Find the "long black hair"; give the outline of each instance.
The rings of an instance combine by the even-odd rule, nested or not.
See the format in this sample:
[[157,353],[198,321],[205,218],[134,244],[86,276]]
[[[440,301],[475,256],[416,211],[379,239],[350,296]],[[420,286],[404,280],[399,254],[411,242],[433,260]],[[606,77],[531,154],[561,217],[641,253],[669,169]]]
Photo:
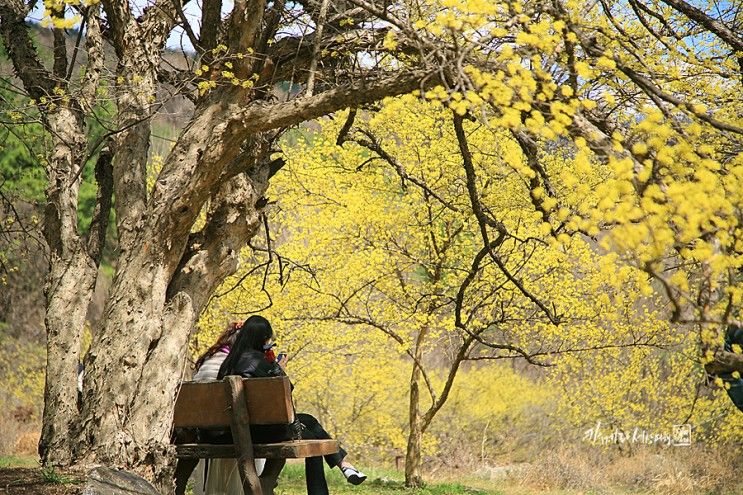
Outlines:
[[231,349],[226,359],[220,368],[220,375],[223,375],[222,371],[228,372],[232,370],[235,364],[243,353],[253,350],[263,352],[263,345],[274,335],[271,325],[267,319],[258,315],[252,315],[243,324]]

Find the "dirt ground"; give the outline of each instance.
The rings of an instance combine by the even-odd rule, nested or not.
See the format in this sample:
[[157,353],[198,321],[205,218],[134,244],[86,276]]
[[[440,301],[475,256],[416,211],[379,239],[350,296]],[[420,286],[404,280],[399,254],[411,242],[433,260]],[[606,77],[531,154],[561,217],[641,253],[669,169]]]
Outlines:
[[78,478],[70,474],[44,472],[39,468],[8,467],[0,469],[0,495],[76,495],[82,492],[83,486]]

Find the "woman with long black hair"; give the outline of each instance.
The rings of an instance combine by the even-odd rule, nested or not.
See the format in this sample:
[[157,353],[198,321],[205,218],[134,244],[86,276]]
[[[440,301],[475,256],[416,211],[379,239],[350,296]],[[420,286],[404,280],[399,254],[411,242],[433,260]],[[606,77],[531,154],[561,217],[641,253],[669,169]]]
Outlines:
[[[278,361],[273,353],[274,341],[274,332],[268,320],[255,314],[245,321],[229,354],[219,369],[218,380],[230,375],[237,375],[248,378],[286,376],[285,367],[286,359]],[[328,490],[321,457],[310,457],[305,460],[306,482],[309,495],[328,495]],[[344,458],[348,455],[341,447],[340,452],[324,456],[326,461],[331,468],[338,467],[349,482],[358,486],[367,477]],[[330,439],[331,437],[313,416],[301,413],[296,415],[301,431],[301,437],[305,439]],[[264,438],[276,432],[268,432],[261,434],[260,430],[255,431],[257,442],[286,440],[288,438]]]

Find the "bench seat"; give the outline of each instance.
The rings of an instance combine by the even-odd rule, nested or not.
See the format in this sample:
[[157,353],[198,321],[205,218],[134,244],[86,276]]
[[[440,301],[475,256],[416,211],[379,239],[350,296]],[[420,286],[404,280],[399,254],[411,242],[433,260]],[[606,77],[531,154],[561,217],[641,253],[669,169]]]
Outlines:
[[[338,442],[334,440],[298,440],[267,444],[253,444],[253,455],[257,458],[276,459],[301,458],[321,456],[338,452]],[[181,458],[237,458],[237,452],[234,445],[207,444],[178,444],[176,448],[176,457]]]

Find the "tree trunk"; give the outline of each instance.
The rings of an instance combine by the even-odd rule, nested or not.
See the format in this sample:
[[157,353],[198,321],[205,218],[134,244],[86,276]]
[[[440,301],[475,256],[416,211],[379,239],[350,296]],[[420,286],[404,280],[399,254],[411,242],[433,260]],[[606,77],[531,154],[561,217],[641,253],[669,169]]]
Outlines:
[[44,465],[67,465],[71,460],[72,441],[71,426],[78,416],[77,399],[77,370],[79,362],[81,336],[85,321],[88,304],[93,294],[97,268],[91,259],[84,250],[79,250],[66,259],[53,255],[46,291],[47,307],[45,322],[47,333],[47,355],[44,399],[43,426],[39,447],[39,454]]
[[44,233],[50,249],[50,270],[45,288],[47,307],[45,322],[47,333],[47,356],[42,434],[38,445],[42,464],[65,465],[70,463],[72,444],[71,425],[77,420],[77,371],[80,355],[80,342],[88,306],[93,294],[97,274],[98,260],[91,256],[77,228],[77,207],[80,182],[79,174],[86,143],[82,120],[69,109],[62,108],[47,117],[46,125],[52,133],[55,150],[47,167],[49,186],[46,191],[47,201],[44,218]]
[[410,387],[410,412],[408,440],[408,447],[405,456],[405,486],[410,487],[418,487],[422,485],[423,479],[421,476],[421,448],[423,436],[423,432],[421,428],[421,417],[418,411],[420,399],[419,394],[418,383],[411,378]]
[[409,432],[406,455],[405,468],[405,486],[410,487],[419,487],[423,485],[421,471],[422,437],[424,430],[423,419],[420,410],[420,385],[422,372],[420,366],[423,352],[422,351],[423,344],[427,333],[427,327],[423,327],[420,331],[416,339],[413,367],[410,380],[409,425]]
[[422,438],[421,417],[418,410],[419,404],[419,393],[418,384],[411,381],[411,388],[409,426],[409,434],[407,444],[405,467],[405,487],[420,487],[422,484],[422,478],[420,469],[421,465]]
[[173,406],[177,384],[183,377],[189,336],[209,297],[225,277],[235,272],[240,249],[258,231],[260,208],[256,204],[267,188],[269,167],[261,151],[252,155],[251,175],[242,174],[224,183],[215,195],[203,229],[184,238],[178,246],[172,245],[159,248],[157,239],[139,236],[143,241],[126,249],[130,259],[120,261],[105,311],[105,325],[96,335],[86,358],[86,378],[82,419],[76,438],[75,463],[102,463],[134,469],[166,490],[172,482],[169,445]]
[[197,316],[188,297],[178,296],[168,301],[165,296],[170,277],[161,261],[149,259],[145,254],[119,268],[109,296],[105,316],[105,325],[95,336],[86,360],[86,376],[83,415],[78,436],[76,458],[77,462],[95,462],[118,466],[136,467],[151,463],[154,473],[141,472],[152,480],[162,467],[153,456],[168,444],[172,406],[176,386],[181,376],[188,337]]

